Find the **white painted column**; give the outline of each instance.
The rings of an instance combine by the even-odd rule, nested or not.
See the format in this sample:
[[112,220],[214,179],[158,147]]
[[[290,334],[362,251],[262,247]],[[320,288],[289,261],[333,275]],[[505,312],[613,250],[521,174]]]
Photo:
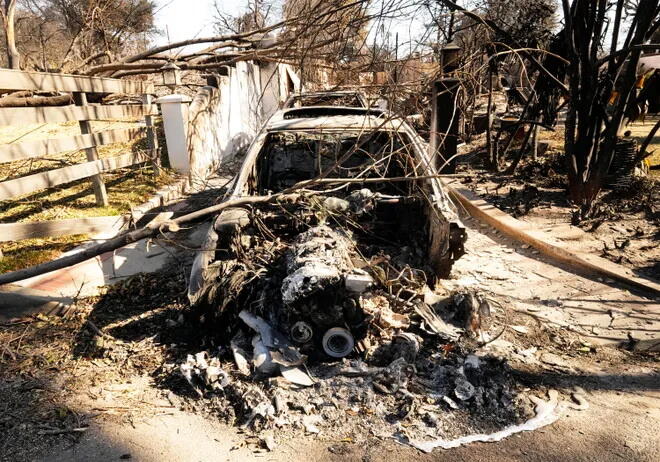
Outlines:
[[159,98],[154,102],[161,105],[161,112],[163,120],[168,156],[171,168],[180,173],[187,174],[190,172],[190,162],[187,142],[188,108],[192,98],[179,94],[174,94]]

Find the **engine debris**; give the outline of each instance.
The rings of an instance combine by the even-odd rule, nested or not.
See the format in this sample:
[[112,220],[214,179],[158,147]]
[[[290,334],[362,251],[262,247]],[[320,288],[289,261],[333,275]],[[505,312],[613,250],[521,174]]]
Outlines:
[[[207,284],[191,298],[202,328],[214,343],[226,351],[232,381],[219,390],[228,409],[221,410],[251,431],[297,428],[312,434],[341,429],[347,420],[363,415],[383,420],[385,427],[370,432],[388,438],[406,429],[406,442],[446,436],[445,413],[477,410],[500,422],[518,422],[531,416],[531,409],[518,399],[514,383],[503,360],[475,352],[477,336],[491,335],[491,308],[488,298],[475,291],[449,293],[438,284],[427,248],[429,233],[418,197],[399,191],[378,192],[363,188],[336,196],[302,195],[274,204],[260,204],[242,213],[239,224],[236,213],[219,216],[213,228],[225,230],[217,236],[218,248],[197,280]],[[423,450],[435,443],[410,443]]]
[[324,335],[322,341],[323,351],[333,358],[341,358],[347,356],[353,350],[354,344],[354,338],[348,330],[340,327],[336,327],[328,330]]

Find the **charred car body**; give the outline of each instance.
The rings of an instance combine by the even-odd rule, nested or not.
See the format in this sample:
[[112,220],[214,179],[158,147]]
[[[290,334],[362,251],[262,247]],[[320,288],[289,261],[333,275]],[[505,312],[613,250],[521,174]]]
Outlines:
[[[420,287],[448,275],[454,261],[462,255],[466,232],[439,180],[424,143],[405,121],[379,110],[341,107],[306,107],[286,110],[270,120],[252,144],[226,199],[263,196],[277,199],[245,207],[226,209],[216,217],[200,252],[193,263],[188,295],[192,305],[202,310],[204,322],[212,322],[217,334],[238,342],[239,317],[260,334],[252,341],[255,361],[260,349],[266,354],[291,347],[301,354],[321,359],[345,357],[357,348],[375,318],[382,315],[378,306],[406,303],[411,285]],[[301,364],[289,356],[283,364]]]

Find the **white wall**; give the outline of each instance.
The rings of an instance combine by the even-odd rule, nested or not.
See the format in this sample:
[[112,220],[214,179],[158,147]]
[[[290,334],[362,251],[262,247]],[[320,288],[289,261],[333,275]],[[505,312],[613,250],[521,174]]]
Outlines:
[[195,177],[205,177],[225,160],[234,156],[247,148],[262,126],[279,107],[280,103],[288,96],[289,89],[299,90],[300,81],[289,65],[270,63],[260,65],[250,62],[238,62],[235,67],[229,68],[229,75],[220,78],[219,88],[203,87],[194,98],[189,109],[187,133],[191,175]]
[[218,147],[222,145],[223,139],[217,119],[221,109],[219,92],[216,88],[207,86],[198,91],[189,107],[186,134],[187,132],[187,156],[189,160],[189,172],[191,176],[205,178],[222,159],[218,155]]

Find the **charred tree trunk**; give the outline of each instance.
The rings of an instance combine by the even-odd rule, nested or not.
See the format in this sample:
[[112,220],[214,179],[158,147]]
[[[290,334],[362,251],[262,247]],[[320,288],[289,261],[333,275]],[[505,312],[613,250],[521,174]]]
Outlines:
[[488,77],[488,92],[487,113],[486,136],[486,142],[487,158],[491,168],[495,169],[497,164],[495,154],[493,147],[492,133],[493,111],[492,96],[493,98],[493,86],[492,81],[493,77],[493,73],[489,70]]
[[[529,101],[534,103],[529,107],[529,114],[526,107],[520,119],[528,118],[530,125],[520,149],[507,171],[508,174],[513,174],[525,154],[530,138],[534,144],[539,123],[550,127],[556,124],[561,91],[554,83],[540,76],[535,81]],[[548,54],[542,59],[542,65],[560,80],[565,80],[567,61],[560,56],[567,54],[564,42],[565,31],[561,30],[549,45]]]

